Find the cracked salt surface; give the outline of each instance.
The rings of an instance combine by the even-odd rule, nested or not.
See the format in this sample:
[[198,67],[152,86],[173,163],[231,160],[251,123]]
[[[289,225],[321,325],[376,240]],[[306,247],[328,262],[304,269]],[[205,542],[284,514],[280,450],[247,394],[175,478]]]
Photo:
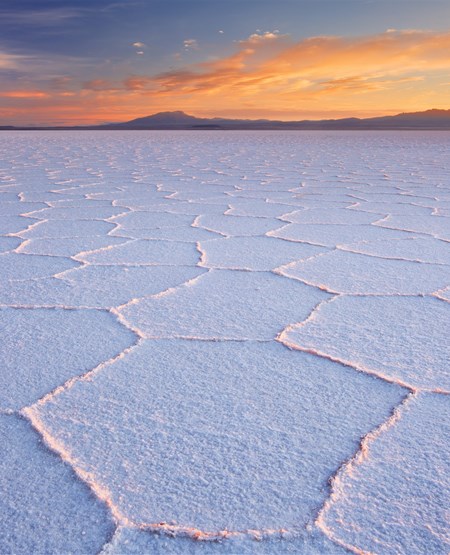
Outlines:
[[326,293],[289,279],[266,272],[256,272],[225,270],[210,270],[208,273],[164,296],[145,299],[124,308],[121,313],[127,321],[133,322],[147,337],[157,338],[180,337],[210,339],[252,339],[269,340],[274,339],[287,323],[305,319],[317,303],[329,297]]
[[35,220],[17,215],[0,215],[0,235],[16,234],[25,230],[32,224],[35,223]]
[[28,225],[34,224],[30,228],[20,232],[19,236],[25,239],[36,238],[59,238],[88,237],[100,235],[105,235],[114,229],[115,225],[106,221],[88,220],[70,220],[68,221],[27,219]]
[[200,242],[199,248],[204,254],[201,262],[202,266],[212,268],[262,270],[270,271],[283,264],[306,259],[320,253],[327,252],[328,249],[303,243],[296,243],[284,241],[276,238],[263,236],[265,237],[234,237],[217,239]]
[[57,273],[80,266],[79,262],[63,257],[51,257],[36,255],[30,255],[14,253],[4,253],[0,255],[0,264],[2,279],[10,281],[20,281],[50,277]]
[[292,346],[319,352],[361,369],[407,385],[412,388],[450,391],[450,374],[448,364],[450,357],[450,345],[447,338],[450,327],[450,308],[443,302],[435,298],[418,296],[412,297],[391,296],[387,297],[342,296],[322,305],[307,322],[292,326],[284,332],[282,340]]
[[191,219],[192,223],[188,226],[167,227],[156,229],[131,229],[133,230],[124,229],[120,227],[112,231],[110,236],[117,236],[131,238],[154,239],[196,243],[199,241],[208,240],[220,237],[220,234],[202,229],[193,225],[193,220]]
[[[343,476],[333,504],[323,514],[324,523],[335,535],[365,552],[374,552],[390,554],[429,553],[446,553],[448,549],[448,510],[450,498],[450,488],[448,480],[448,462],[450,458],[450,448],[447,440],[450,434],[450,409],[447,397],[430,394],[420,394],[401,410],[398,423],[373,442],[367,459],[359,466]],[[384,526],[375,525],[381,521],[385,522]]]
[[450,265],[450,252],[449,245],[444,241],[438,241],[431,238],[413,237],[405,239],[385,239],[373,241],[362,241],[357,243],[345,245],[339,248],[347,251],[375,256],[382,258],[405,260],[420,262],[442,264]]
[[235,537],[227,536],[225,541],[193,541],[188,537],[180,535],[174,537],[125,527],[120,528],[110,543],[105,546],[100,555],[140,555],[144,554],[161,555],[167,554],[178,555],[210,555],[214,554],[239,555],[259,555],[290,554],[313,555],[323,554],[338,555],[347,555],[348,551],[329,540],[326,535],[315,529],[305,537],[284,533],[278,536],[258,534],[256,542],[253,537]]
[[[0,352],[0,409],[8,408],[19,409],[37,400],[46,393],[75,375],[83,374],[104,360],[117,354],[134,341],[134,336],[130,331],[117,326],[114,316],[105,312],[80,310],[0,308],[0,336],[2,340],[2,348]],[[102,335],[102,344],[98,343],[98,337],[92,331]],[[46,347],[37,353],[39,346]]]
[[11,237],[0,236],[0,254],[3,253],[13,250],[18,247],[21,243],[22,242],[19,238]]
[[445,241],[450,242],[450,222],[448,218],[434,215],[426,216],[410,216],[390,215],[384,220],[379,222],[377,225],[391,229],[399,229],[426,234]]
[[82,237],[66,238],[62,242],[60,238],[45,238],[29,239],[23,242],[20,247],[16,252],[28,254],[40,254],[44,255],[72,257],[81,252],[100,249],[110,246],[119,245],[127,241],[127,238],[113,237],[109,235],[107,236],[98,236]]
[[90,264],[109,265],[121,264],[138,265],[190,265],[195,266],[199,258],[199,253],[194,245],[187,245],[182,242],[177,242],[162,240],[131,240],[126,243],[106,249],[101,249],[77,255],[76,259]]
[[33,410],[44,428],[63,445],[82,468],[94,474],[94,480],[109,490],[112,502],[127,519],[140,524],[171,521],[208,532],[293,529],[304,527],[327,495],[327,477],[358,448],[359,439],[389,416],[390,408],[402,401],[405,389],[357,373],[352,370],[307,354],[289,350],[276,343],[240,342],[168,341],[145,341],[125,357],[108,366],[90,382],[79,382],[66,392]]
[[296,211],[282,217],[282,219],[292,223],[307,224],[340,224],[348,226],[350,225],[369,224],[379,220],[381,216],[374,215],[360,211],[351,211],[346,208],[321,208],[323,209],[317,208],[299,211]]
[[443,508],[450,506],[447,478],[450,473],[444,417],[449,409],[448,339],[450,303],[449,135],[442,133],[249,132],[188,134],[181,132],[3,133],[0,137],[0,322],[2,343],[0,367],[0,427],[2,435],[0,465],[0,553],[104,553],[250,554],[448,553]]
[[279,272],[283,275],[298,279],[308,284],[322,287],[331,292],[359,295],[378,294],[396,294],[401,295],[430,294],[447,285],[450,273],[450,266],[382,258],[340,250],[336,250],[305,261],[294,262],[285,267],[279,268]]
[[411,236],[408,232],[397,230],[386,229],[381,232],[379,228],[369,224],[356,226],[337,224],[288,224],[268,232],[269,236],[281,238],[286,240],[309,243],[321,246],[335,247],[341,245],[363,240],[375,240],[385,238],[389,239],[396,238],[406,238]]
[[60,459],[43,447],[38,436],[24,419],[16,416],[0,414],[0,436],[1,442],[0,473],[0,513],[1,517],[0,532],[1,553],[13,553],[19,555],[27,555],[41,553],[55,554],[64,553],[71,554],[96,553],[114,532],[114,523],[105,506],[92,495],[88,487],[76,478],[69,466],[61,463]]

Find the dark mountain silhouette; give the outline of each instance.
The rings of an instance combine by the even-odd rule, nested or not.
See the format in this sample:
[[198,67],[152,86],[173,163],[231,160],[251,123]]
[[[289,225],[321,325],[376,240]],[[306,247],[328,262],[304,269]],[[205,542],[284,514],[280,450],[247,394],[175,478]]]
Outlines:
[[285,121],[261,119],[257,120],[244,119],[210,118],[201,118],[187,114],[181,111],[163,112],[123,122],[92,126],[62,127],[24,127],[0,126],[0,130],[23,129],[54,129],[127,130],[177,129],[182,130],[290,130],[450,130],[450,110],[431,109],[423,112],[403,113],[392,116],[388,116],[368,118],[351,118],[319,120]]
[[404,113],[393,116],[387,116],[361,119],[357,118],[351,118],[319,120],[285,121],[260,119],[258,120],[215,118],[201,118],[189,115],[181,111],[169,112],[162,112],[152,115],[135,119],[127,122],[109,124],[97,127],[105,129],[250,129],[264,129],[268,130],[289,129],[311,130],[318,129],[328,130],[337,129],[341,130],[364,129],[450,129],[450,110],[441,110],[433,109],[422,112]]

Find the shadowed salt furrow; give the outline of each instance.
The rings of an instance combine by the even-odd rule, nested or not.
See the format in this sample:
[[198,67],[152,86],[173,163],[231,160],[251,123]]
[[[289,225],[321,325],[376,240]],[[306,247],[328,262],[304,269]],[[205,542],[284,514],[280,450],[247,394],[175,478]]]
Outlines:
[[447,551],[442,508],[449,504],[444,478],[450,471],[444,440],[450,385],[447,368],[450,291],[448,136],[440,134],[300,133],[269,133],[186,134],[174,132],[130,133],[3,133],[0,138],[0,322],[2,341],[0,419],[6,450],[0,464],[0,552],[5,553],[250,553],[402,553]]

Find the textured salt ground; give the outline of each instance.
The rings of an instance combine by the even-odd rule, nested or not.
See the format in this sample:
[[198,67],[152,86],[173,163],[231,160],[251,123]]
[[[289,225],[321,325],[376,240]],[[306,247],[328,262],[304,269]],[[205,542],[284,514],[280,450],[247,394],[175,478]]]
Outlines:
[[[313,198],[306,198],[300,195],[293,196],[291,199],[286,198],[285,201],[279,200],[278,202],[285,202],[297,209],[323,209],[327,207],[331,209],[337,208],[346,209],[354,204],[354,200],[350,197],[344,199],[341,197],[334,198],[326,194],[320,194],[322,195],[317,195]],[[274,202],[278,201],[274,198]]]
[[300,211],[296,211],[282,217],[282,220],[289,222],[303,224],[331,224],[356,225],[369,224],[381,219],[382,215],[373,215],[368,213],[353,211],[347,209],[321,208],[323,209],[316,208],[318,209],[309,209]]
[[292,263],[288,266],[282,267],[277,270],[283,275],[295,278],[315,286],[324,288],[332,292],[359,295],[375,294],[384,295],[393,294],[406,295],[429,294],[445,286],[448,282],[450,274],[450,266],[393,259],[386,259],[340,250],[336,250],[311,259]]
[[289,206],[281,204],[257,201],[251,203],[244,203],[237,201],[234,199],[230,200],[231,208],[226,213],[227,215],[238,216],[263,217],[268,218],[273,217],[278,218],[290,212]]
[[3,184],[3,180],[1,176],[0,177],[0,202],[3,206],[7,206],[11,203],[16,202],[19,200],[17,193],[8,192],[3,190],[2,191]]
[[349,554],[348,550],[341,547],[328,539],[325,535],[316,530],[296,538],[293,534],[284,534],[277,537],[260,535],[257,540],[251,537],[227,538],[221,541],[193,541],[189,538],[183,537],[173,537],[127,528],[121,528],[111,541],[103,549],[100,555],[140,555],[144,554],[161,555],[169,554],[178,555],[211,555],[215,554],[240,555],[272,555],[276,553],[280,554],[323,555],[340,555]]
[[[342,477],[333,503],[323,516],[325,523],[337,537],[365,552],[390,554],[433,553],[447,553],[450,547],[450,537],[448,527],[448,508],[450,504],[450,489],[447,470],[450,453],[448,439],[450,432],[450,406],[446,397],[432,394],[420,394],[399,411],[399,421],[371,444],[368,458]],[[385,526],[376,526],[381,519]]]
[[[406,395],[403,388],[364,376],[348,368],[302,353],[290,351],[277,343],[180,341],[146,341],[123,358],[108,366],[89,382],[78,382],[71,389],[32,411],[40,423],[102,487],[106,488],[113,503],[126,518],[141,524],[172,522],[207,532],[302,528],[314,518],[316,508],[322,504],[327,495],[327,479],[357,448],[360,437],[387,418],[391,409]],[[336,439],[327,445],[327,436]]]
[[13,234],[21,232],[27,229],[27,227],[36,222],[35,220],[18,215],[0,215],[0,234]]
[[49,452],[42,444],[39,436],[25,420],[12,415],[8,416],[0,414],[0,436],[1,442],[0,473],[0,512],[2,519],[0,529],[0,544],[2,554],[27,555],[41,553],[55,554],[60,553],[74,554],[98,552],[114,533],[114,523],[105,506],[94,497],[88,487],[77,479],[69,466],[61,463],[60,458]]
[[138,211],[111,218],[110,221],[119,225],[121,230],[146,229],[157,229],[163,227],[177,227],[181,226],[188,227],[192,222],[194,218],[189,215],[175,214],[156,212],[151,213],[145,212],[136,212]]
[[126,211],[125,209],[109,206],[83,206],[77,207],[72,206],[68,207],[54,207],[28,212],[26,216],[41,220],[100,220],[113,217]]
[[[28,346],[17,345],[14,366],[21,367],[17,379],[28,385],[28,370],[47,360],[44,346],[57,328],[60,339],[67,332],[75,345],[95,345],[96,360],[80,356],[81,363],[67,379],[60,372],[66,354],[57,337],[50,346],[42,397],[21,413],[32,420],[41,443],[28,443],[30,464],[39,472],[37,449],[52,456],[58,467],[70,468],[71,492],[85,481],[91,489],[90,499],[102,499],[119,527],[113,537],[109,519],[93,521],[70,512],[69,543],[74,553],[108,552],[239,553],[337,553],[362,549],[377,553],[446,551],[441,527],[445,490],[439,473],[449,475],[440,437],[446,433],[439,420],[445,409],[448,309],[448,280],[430,295],[432,281],[414,274],[408,283],[386,269],[401,268],[411,258],[441,271],[448,267],[445,216],[440,212],[448,210],[448,140],[443,134],[297,133],[257,134],[191,134],[189,144],[179,133],[81,133],[69,135],[38,132],[0,136],[2,158],[0,204],[0,249],[14,243],[19,252],[3,260],[17,261],[19,279],[1,279],[0,302],[26,315],[45,305],[43,313],[90,313],[82,335],[73,321],[48,317],[33,319],[34,329],[8,316],[6,324],[9,346],[22,334]],[[182,426],[173,425],[173,438],[183,435],[184,455],[195,453],[182,476],[201,484],[203,468],[218,477],[224,465],[211,466],[214,454],[203,464],[209,436],[230,421],[237,432],[214,437],[209,446],[227,448],[238,436],[251,441],[252,422],[266,427],[267,433],[290,439],[289,418],[300,418],[294,436],[297,450],[317,449],[318,470],[336,457],[323,474],[323,487],[307,480],[308,472],[317,472],[309,457],[287,490],[288,475],[273,470],[266,485],[278,480],[289,496],[300,495],[295,487],[307,482],[308,496],[291,510],[308,514],[307,504],[315,499],[306,528],[294,525],[293,531],[260,530],[209,536],[183,522],[162,525],[154,520],[144,530],[131,528],[87,465],[85,456],[97,456],[96,444],[74,441],[84,426],[107,447],[111,438],[122,436],[123,443],[114,447],[117,459],[94,468],[96,475],[109,476],[114,466],[125,479],[114,487],[128,489],[128,476],[138,481],[146,469],[134,463],[146,449],[177,448],[170,435],[158,435],[159,443],[147,444],[124,432],[137,405],[160,431],[173,424],[145,411],[162,402],[165,415],[185,414]],[[156,346],[160,356],[167,341],[139,339],[127,326],[144,337],[154,325],[172,338],[181,331],[200,331],[205,321],[209,331],[223,334],[221,341],[168,339],[167,343],[183,343],[197,362],[195,370],[166,349],[158,383],[151,383],[149,372],[161,359],[139,354],[148,342]],[[335,299],[318,288],[265,271],[286,252],[303,254],[318,248],[308,263],[312,277],[348,292],[382,288],[397,291],[389,297],[367,297],[373,293],[342,293]],[[20,496],[20,511],[33,517],[14,529],[14,541],[26,552],[61,552],[33,518],[50,490],[59,486],[56,480],[46,480],[43,495]],[[410,389],[432,389],[425,412],[416,411],[410,425],[423,430],[409,442],[409,427],[400,427],[405,409],[429,396],[419,392],[404,400]],[[298,377],[299,365],[271,366],[267,352],[276,348],[314,362]],[[251,271],[201,269],[210,241],[215,264],[245,260]],[[146,229],[155,212],[189,216],[190,224]],[[227,459],[230,470],[217,485],[233,482],[246,493],[242,459]],[[87,407],[88,419],[70,399],[91,388],[88,399],[98,399],[104,415],[97,423],[93,404]],[[284,518],[279,504],[261,503],[253,513],[254,519]],[[336,422],[326,416],[333,406],[343,408],[354,400],[357,412],[349,428],[345,414]],[[74,497],[64,494],[62,504],[47,505],[45,521],[61,522],[62,506],[72,507]],[[225,227],[222,233],[238,237],[217,239],[221,235],[196,226],[202,217]],[[261,452],[260,462],[275,462],[283,453],[268,443]],[[132,226],[123,238],[112,214],[127,213]],[[20,474],[20,490],[34,492],[35,472]],[[189,442],[190,413],[206,425],[192,427],[202,440]],[[34,260],[41,277],[30,277],[19,256]],[[124,497],[117,503],[128,514],[138,514],[143,503],[126,503]],[[299,385],[284,395],[285,366]],[[145,405],[143,383],[163,392]],[[178,394],[177,403],[163,401],[166,381]],[[401,478],[401,468],[413,468],[416,457],[419,462],[412,481]],[[252,499],[255,504],[278,491],[266,486]],[[295,338],[299,329],[311,331],[312,347]],[[283,227],[295,236],[277,240],[269,236]],[[226,380],[216,377],[227,364],[236,367]],[[287,225],[290,215],[318,222]],[[420,439],[426,427],[438,429],[428,442]],[[337,302],[340,308],[322,320],[322,311]],[[82,543],[83,521],[88,522],[90,543]],[[167,310],[170,316],[170,330],[158,321]],[[112,336],[96,317],[110,318]],[[330,354],[327,344],[334,336],[339,352]],[[246,347],[251,356],[236,356],[235,346]],[[114,334],[129,333],[129,342],[114,341]],[[173,459],[165,458],[161,472],[173,469]],[[195,517],[208,519],[207,501]],[[404,535],[398,533],[399,514],[407,525]],[[1,408],[2,417],[17,419],[8,407]],[[262,299],[271,281],[277,284],[271,296]],[[251,373],[239,372],[239,363],[246,360]],[[309,239],[294,237],[307,229],[314,231]],[[222,315],[227,294],[234,306]],[[277,337],[295,350],[289,351],[272,340]],[[142,496],[147,484],[126,494]],[[318,415],[312,419],[299,417],[307,409]],[[192,487],[182,491],[184,500],[195,494]],[[338,486],[347,480],[353,484],[342,493]],[[74,269],[55,270],[63,260]],[[268,389],[260,393],[261,370]],[[139,433],[144,436],[155,431],[151,424]],[[293,400],[309,393],[301,407]],[[402,483],[400,496],[394,491],[397,478]],[[111,386],[116,404],[107,405]],[[107,412],[126,416],[108,421]],[[345,254],[322,254],[336,247]],[[231,329],[237,340],[223,341]],[[398,397],[380,395],[379,386]],[[282,395],[289,403],[269,403]],[[173,495],[170,482],[161,495]],[[34,373],[30,385],[40,380],[40,372]],[[25,252],[34,246],[41,256]],[[111,340],[119,351],[108,351]],[[19,215],[36,211],[31,219]],[[329,358],[355,366],[347,368]],[[41,415],[49,420],[49,427],[42,424]],[[73,455],[84,451],[80,463]],[[397,297],[411,288],[417,292]],[[190,477],[189,467],[200,469]],[[426,282],[427,294],[418,290]],[[435,495],[426,494],[428,483]],[[328,433],[334,424],[339,433]],[[2,522],[9,522],[2,508]],[[176,367],[174,376],[166,369]]]
[[325,248],[307,244],[293,243],[265,236],[263,237],[236,237],[224,238],[207,241],[201,241],[198,247],[203,253],[201,265],[206,267],[227,269],[246,269],[258,271],[267,271],[272,270],[281,265],[315,256],[320,253],[327,252]]
[[384,203],[397,209],[402,207],[402,205],[410,205],[420,198],[424,202],[428,203],[433,202],[432,190],[427,190],[428,194],[423,196],[414,194],[406,194],[405,192],[397,193],[388,192],[384,193],[380,192],[379,193],[367,192],[359,194],[358,193],[354,195],[358,200],[370,203]]
[[306,350],[311,349],[329,357],[335,358],[367,371],[384,376],[388,379],[419,388],[450,391],[450,374],[448,364],[450,356],[450,347],[447,337],[450,324],[450,314],[447,304],[435,298],[411,297],[347,297],[343,296],[321,306],[307,322],[293,326],[286,330],[282,338],[283,342]]
[[[88,291],[76,291],[70,283],[58,278],[50,277],[37,279],[18,281],[5,281],[0,288],[0,305],[25,308],[44,307],[51,308],[55,306],[64,307],[90,306],[85,302],[92,294]],[[98,306],[98,302],[95,298],[94,308]]]
[[170,197],[177,201],[188,201],[193,199],[193,195],[196,201],[203,201],[208,202],[215,201],[220,205],[228,201],[229,198],[226,192],[221,193],[215,191],[209,192],[203,189],[196,195],[194,195],[189,191],[173,192]]
[[14,199],[16,201],[11,200],[7,202],[2,202],[2,197],[0,193],[0,217],[4,216],[8,216],[19,215],[27,213],[31,211],[44,209],[48,207],[45,203],[38,203],[16,202],[19,200],[18,198]]
[[359,240],[371,240],[399,238],[407,238],[412,236],[411,234],[402,230],[384,229],[380,232],[380,228],[372,225],[360,225],[355,229],[351,226],[335,224],[287,224],[267,233],[270,236],[293,241],[305,242],[321,246],[335,247],[339,245],[353,243]]
[[57,273],[80,266],[78,262],[69,259],[65,257],[51,257],[36,255],[30,255],[14,253],[4,253],[0,255],[0,260],[2,279],[7,280],[19,281],[30,279],[36,279],[46,277],[50,277]]
[[[105,312],[76,310],[46,309],[34,309],[24,310],[13,308],[0,308],[0,335],[2,339],[2,348],[0,352],[0,365],[2,369],[0,376],[0,409],[18,409],[35,401],[73,376],[85,373],[103,361],[118,354],[135,341],[135,336],[130,331],[118,326],[113,316]],[[45,345],[45,349],[36,356],[36,350],[39,345]],[[94,328],[102,337],[101,345],[98,340],[98,335],[91,333]]]
[[224,235],[233,236],[255,236],[262,235],[278,227],[282,223],[274,218],[267,218],[241,217],[226,215],[206,215],[198,217],[197,224],[199,227],[220,233]]
[[[44,238],[28,239],[23,242],[19,240],[20,247],[16,252],[28,254],[71,257],[76,255],[81,252],[89,251],[122,244],[127,242],[127,238],[113,237],[109,236],[99,236],[83,237],[65,238],[63,242],[58,238]],[[0,236],[0,247],[2,238]]]
[[0,236],[0,254],[3,253],[13,250],[19,246],[22,242],[22,240],[18,238],[12,237],[10,237]]
[[115,224],[102,221],[82,220],[70,221],[64,221],[63,225],[59,220],[45,221],[39,221],[27,219],[27,225],[33,226],[28,229],[20,232],[20,237],[25,239],[34,238],[57,238],[90,237],[94,235],[105,235],[115,228]]
[[74,286],[66,294],[65,300],[68,305],[75,305],[79,304],[87,306],[114,307],[124,304],[136,298],[160,294],[167,290],[184,284],[204,274],[206,270],[194,267],[148,266],[132,266],[128,267],[114,266],[93,266],[88,265],[77,270],[64,273],[61,278]]
[[165,227],[158,229],[124,229],[120,227],[111,232],[111,236],[146,239],[188,242],[196,243],[199,241],[208,240],[220,237],[220,234],[190,225],[191,226]]
[[80,267],[73,271],[62,272],[57,279],[52,277],[29,281],[12,282],[5,282],[0,289],[0,305],[9,305],[19,307],[73,307],[110,309],[128,303],[134,299],[162,293],[168,289],[179,286],[205,273],[206,269],[184,266],[127,266],[119,265],[103,266],[89,265]]
[[355,199],[357,204],[348,208],[348,210],[379,214],[418,215],[431,215],[434,208],[417,205],[412,203],[393,204],[386,202],[378,202]]
[[413,237],[405,239],[383,239],[372,241],[362,241],[357,243],[345,245],[339,248],[347,251],[375,256],[388,259],[397,259],[429,263],[443,264],[450,265],[450,251],[449,246],[446,242],[427,237]]
[[84,197],[80,199],[52,200],[47,201],[51,208],[76,208],[79,213],[79,208],[88,208],[88,214],[91,208],[100,207],[103,211],[106,207],[110,208],[114,206],[111,201],[106,200],[90,199]]
[[150,213],[157,212],[163,212],[171,214],[189,215],[196,216],[208,214],[223,214],[228,208],[228,203],[211,204],[206,202],[201,203],[195,202],[186,202],[167,199],[165,203],[161,202],[165,199],[151,199],[147,200],[139,198],[129,200],[128,197],[123,200],[114,201],[115,206],[122,206],[134,210],[144,210]]
[[437,216],[404,216],[394,215],[388,217],[377,225],[391,229],[399,229],[431,235],[437,238],[450,242],[450,222],[448,218]]
[[443,290],[436,293],[439,297],[446,300],[450,302],[450,288],[447,288]]
[[77,256],[77,260],[93,264],[106,265],[122,264],[139,265],[191,265],[195,266],[199,259],[200,254],[194,245],[187,245],[183,242],[179,242],[160,240],[132,240],[121,245],[113,247],[107,250],[100,250],[87,253],[83,253]]
[[249,339],[272,340],[287,324],[305,319],[318,302],[329,298],[328,294],[298,282],[266,272],[237,272],[230,270],[210,270],[208,273],[164,296],[146,299],[130,305],[121,310],[122,315],[148,337],[188,337],[208,339]]

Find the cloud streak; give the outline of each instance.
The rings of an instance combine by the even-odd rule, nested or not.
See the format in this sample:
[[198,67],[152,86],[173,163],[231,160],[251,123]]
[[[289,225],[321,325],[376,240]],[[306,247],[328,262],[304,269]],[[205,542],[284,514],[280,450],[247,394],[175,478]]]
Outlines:
[[43,99],[50,98],[51,95],[48,93],[43,91],[23,90],[16,90],[14,91],[6,91],[0,92],[0,97],[4,98],[34,100],[37,99]]
[[19,10],[9,9],[0,9],[0,19],[4,25],[5,24],[16,26],[32,26],[36,25],[43,26],[48,26],[59,25],[64,22],[79,17],[84,14],[86,10],[68,7],[56,7],[58,8],[38,9],[26,9]]

